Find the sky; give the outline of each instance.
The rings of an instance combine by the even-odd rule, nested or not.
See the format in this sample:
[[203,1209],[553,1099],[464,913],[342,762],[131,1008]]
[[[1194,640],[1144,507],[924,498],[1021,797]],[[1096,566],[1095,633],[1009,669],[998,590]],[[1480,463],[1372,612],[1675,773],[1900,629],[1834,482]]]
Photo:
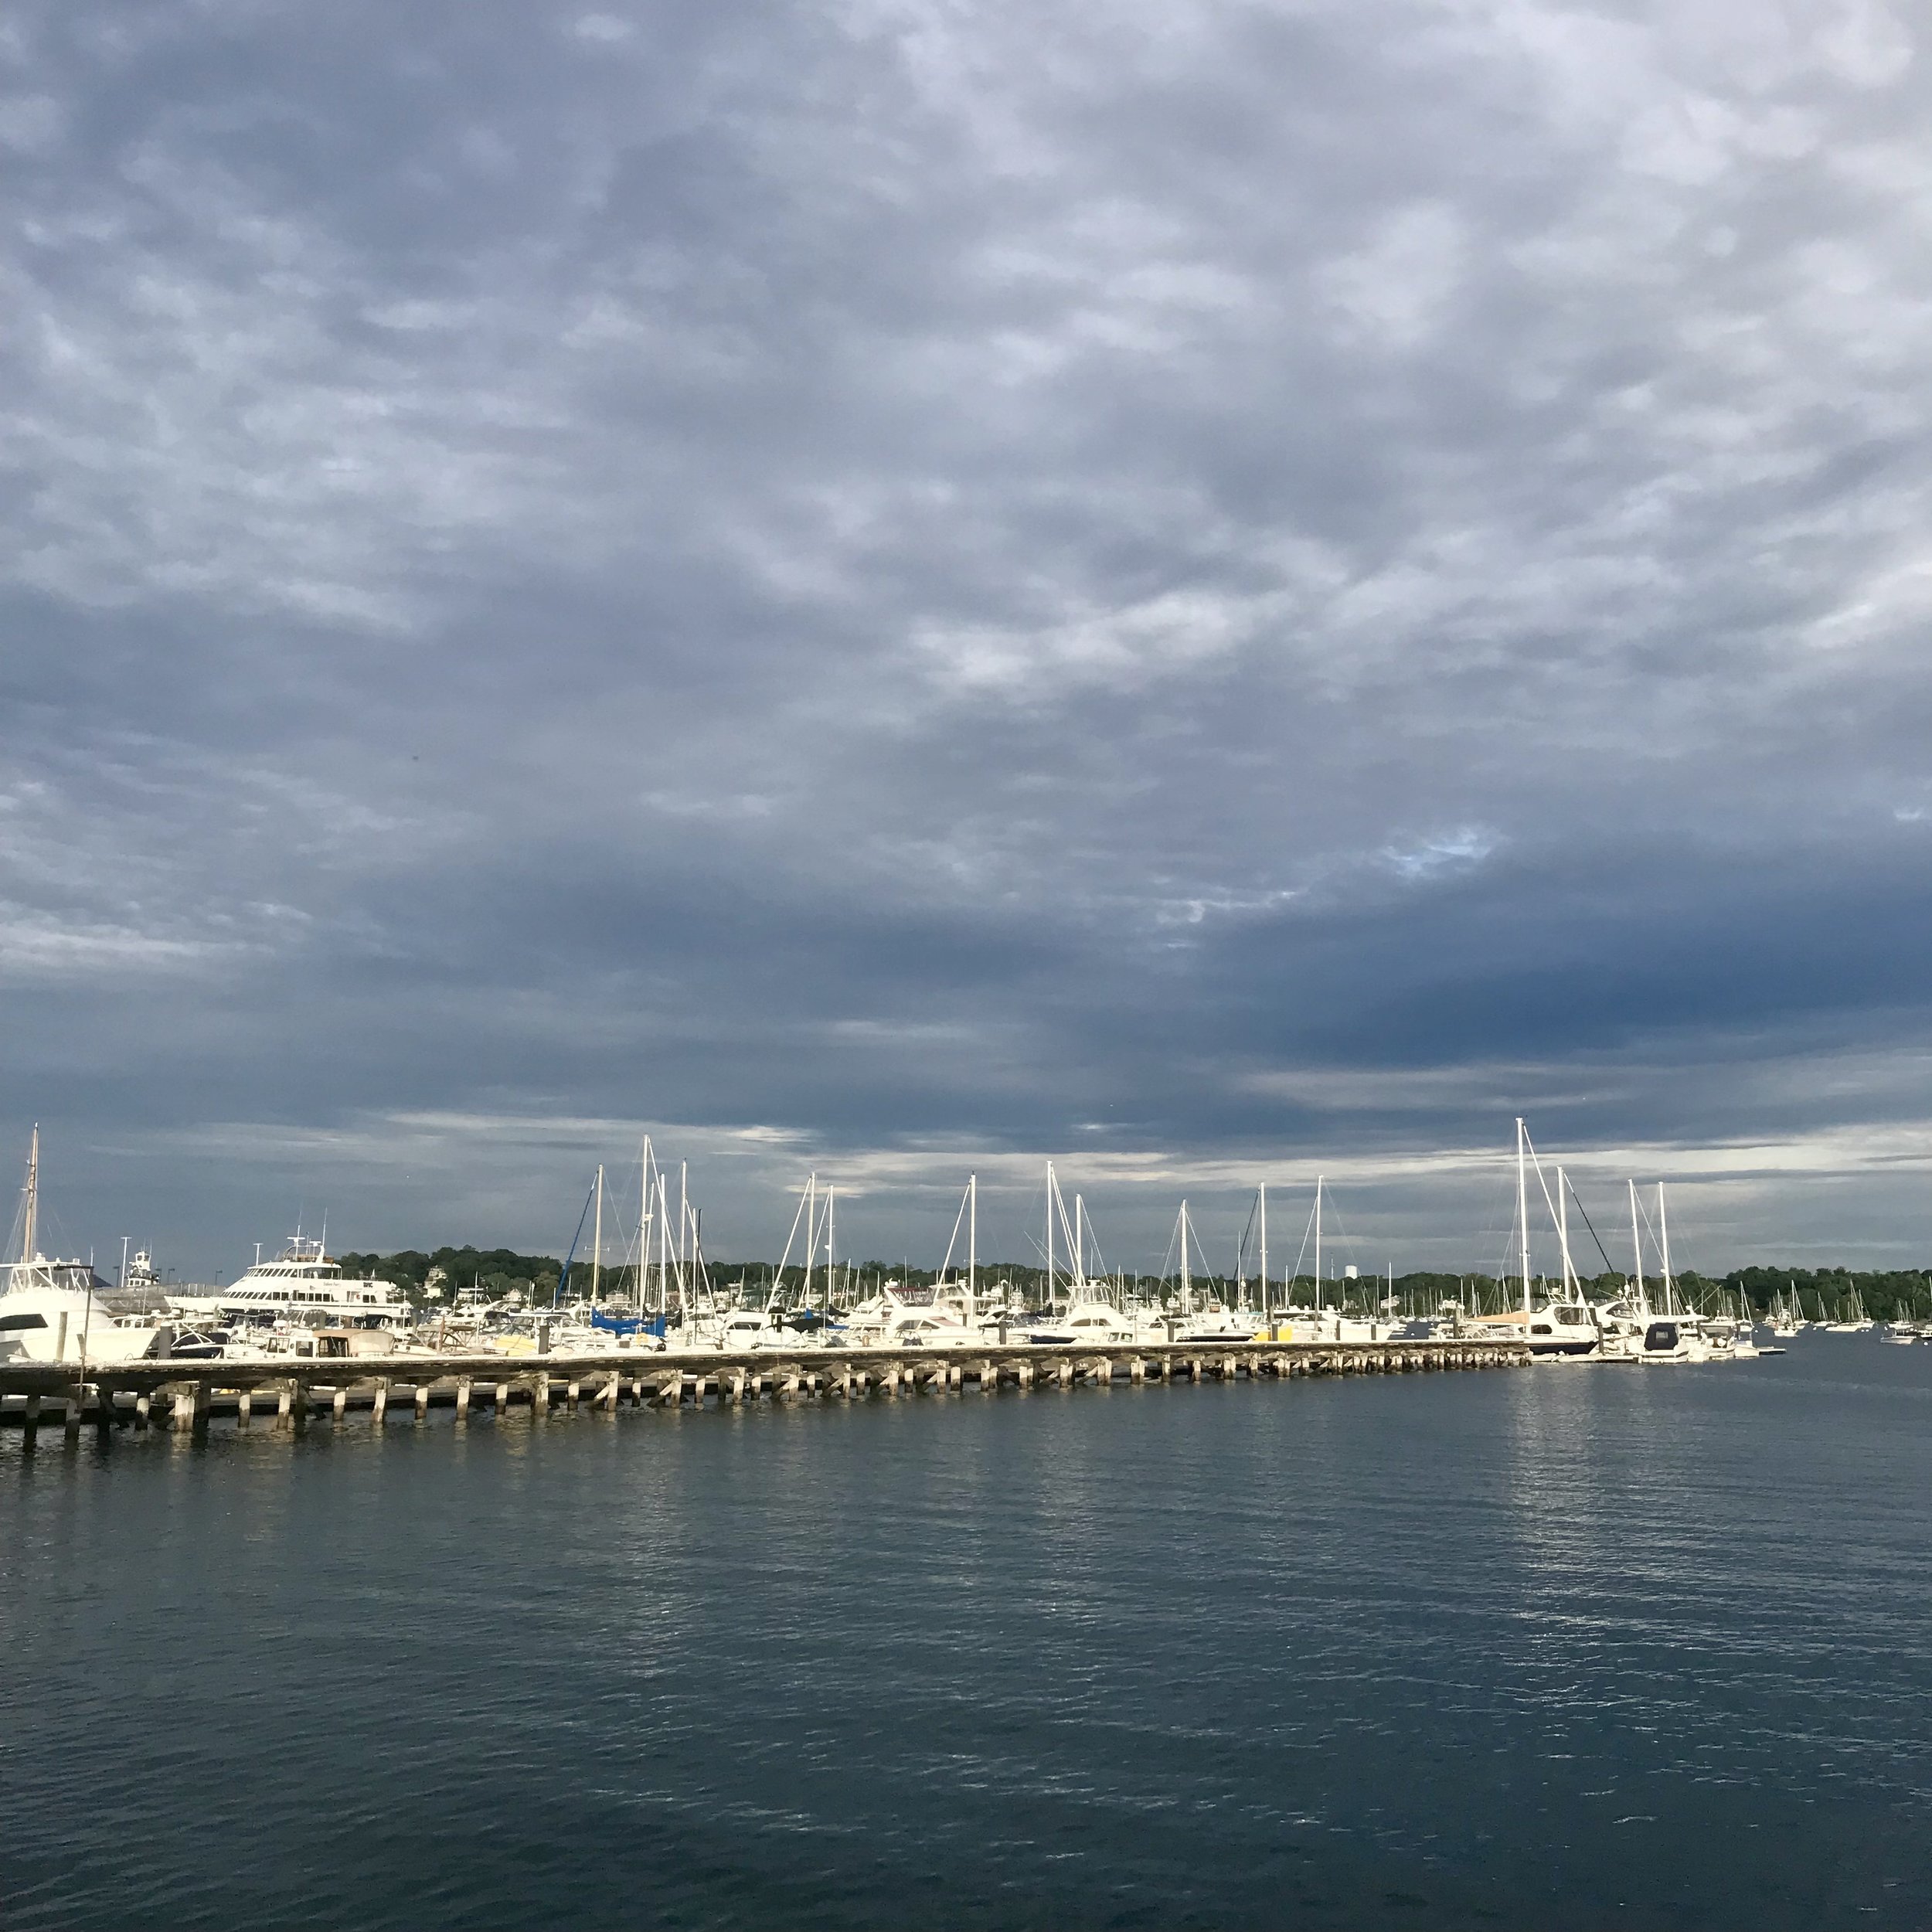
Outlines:
[[1212,1260],[1230,1256],[1258,1182],[1291,1236],[1322,1172],[1362,1268],[1494,1265],[1512,1205],[1515,1117],[1573,1175],[1619,1267],[1626,1175],[1668,1182],[1678,1264],[1932,1263],[1932,57],[1923,10],[1870,0],[1685,0],[1595,9],[1522,0],[609,5],[15,0],[0,44],[0,1145],[41,1124],[48,1238],[116,1262],[129,1235],[185,1278],[223,1278],[302,1220],[339,1247],[566,1246],[596,1164],[628,1201],[641,1136],[689,1174],[715,1254],[774,1254],[808,1172],[838,1186],[849,1251],[937,1262],[968,1172],[982,1177],[981,1249],[1029,1260],[1045,1159],[1086,1199],[1111,1265],[1156,1267],[1184,1196]]

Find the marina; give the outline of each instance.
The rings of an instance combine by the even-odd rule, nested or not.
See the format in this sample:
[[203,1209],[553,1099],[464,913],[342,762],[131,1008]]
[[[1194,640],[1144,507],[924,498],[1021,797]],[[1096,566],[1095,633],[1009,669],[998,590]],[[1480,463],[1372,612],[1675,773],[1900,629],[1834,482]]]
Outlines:
[[[293,1235],[278,1257],[255,1260],[228,1290],[184,1289],[160,1283],[144,1247],[111,1290],[87,1260],[50,1259],[39,1248],[41,1144],[34,1129],[0,1306],[0,1418],[34,1445],[45,1429],[204,1433],[215,1419],[304,1434],[315,1422],[451,1410],[455,1416],[739,1406],[764,1402],[845,1402],[923,1395],[1413,1373],[1541,1365],[1662,1366],[1746,1361],[1784,1352],[1783,1338],[1811,1326],[1834,1334],[1874,1332],[1854,1294],[1855,1321],[1807,1322],[1785,1298],[1772,1298],[1770,1342],[1741,1291],[1734,1308],[1693,1306],[1674,1274],[1663,1186],[1653,1220],[1628,1185],[1634,1268],[1607,1293],[1579,1274],[1570,1236],[1573,1188],[1561,1165],[1549,1179],[1520,1118],[1515,1144],[1516,1307],[1479,1313],[1458,1297],[1420,1316],[1351,1268],[1328,1297],[1322,1267],[1326,1177],[1318,1176],[1301,1253],[1277,1287],[1268,1264],[1267,1189],[1258,1189],[1230,1280],[1197,1270],[1198,1240],[1185,1199],[1158,1277],[1105,1274],[1083,1198],[1066,1199],[1047,1162],[1039,1275],[988,1278],[978,1264],[978,1177],[968,1179],[940,1266],[930,1281],[865,1279],[835,1254],[835,1191],[809,1178],[761,1298],[743,1274],[727,1288],[711,1278],[682,1167],[675,1196],[645,1139],[629,1252],[614,1270],[605,1267],[606,1170],[600,1165],[548,1302],[457,1289],[442,1307],[422,1306],[389,1280],[345,1268],[319,1237]],[[1556,1273],[1536,1268],[1532,1242],[1555,1235]],[[587,1223],[592,1233],[580,1291],[567,1294]],[[1532,1174],[1551,1224],[1540,1238],[1532,1230]],[[1919,1340],[1916,1323],[1893,1320],[1885,1340]],[[1657,1295],[1645,1268],[1647,1230],[1655,1246]],[[1299,1274],[1311,1243],[1315,1274]]]

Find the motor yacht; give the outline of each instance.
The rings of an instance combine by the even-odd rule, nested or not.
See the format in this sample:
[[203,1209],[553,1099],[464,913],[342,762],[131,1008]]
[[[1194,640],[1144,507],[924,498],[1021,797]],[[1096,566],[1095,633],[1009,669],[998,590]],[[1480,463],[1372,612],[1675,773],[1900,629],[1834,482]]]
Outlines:
[[88,1366],[123,1363],[168,1352],[175,1331],[148,1315],[116,1315],[105,1298],[110,1291],[88,1261],[49,1258],[39,1250],[39,1139],[37,1126],[33,1129],[21,1209],[19,1253],[4,1266],[4,1281],[0,1283],[0,1361]]
[[209,1297],[170,1294],[169,1306],[177,1314],[230,1325],[284,1324],[307,1329],[410,1325],[415,1319],[413,1309],[396,1284],[371,1277],[345,1277],[339,1263],[326,1254],[322,1241],[304,1238],[298,1232],[276,1259],[257,1261],[228,1288]]
[[1141,1338],[1138,1325],[1108,1302],[1096,1299],[1075,1300],[1062,1314],[1021,1331],[1025,1342],[1032,1345],[1118,1347],[1131,1345]]

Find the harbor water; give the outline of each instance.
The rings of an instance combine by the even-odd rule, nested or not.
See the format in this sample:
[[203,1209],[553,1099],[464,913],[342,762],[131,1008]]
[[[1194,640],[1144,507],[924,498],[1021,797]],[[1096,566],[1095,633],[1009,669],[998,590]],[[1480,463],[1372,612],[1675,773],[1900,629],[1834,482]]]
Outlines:
[[0,1436],[1,1929],[125,1927],[1859,1927],[1932,1924],[1932,1349],[1804,1335],[1784,1357],[1702,1369],[1549,1368],[1458,1375],[1077,1390],[689,1411],[315,1425],[300,1441],[265,1429],[22,1444]]

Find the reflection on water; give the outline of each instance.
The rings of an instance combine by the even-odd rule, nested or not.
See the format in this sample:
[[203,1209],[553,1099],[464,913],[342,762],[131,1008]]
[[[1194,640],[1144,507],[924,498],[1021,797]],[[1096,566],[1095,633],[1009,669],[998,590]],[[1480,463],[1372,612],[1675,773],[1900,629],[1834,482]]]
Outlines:
[[1932,1352],[1827,1338],[1760,1364],[937,1398],[840,1406],[529,1420],[320,1423],[298,1444],[265,1429],[39,1451],[0,1439],[2,1735],[39,1747],[9,1763],[0,1926],[78,1929],[158,1914],[171,1926],[542,1924],[567,1911],[590,1925],[1470,1925],[1804,1926],[1931,1922],[1927,1490]]

